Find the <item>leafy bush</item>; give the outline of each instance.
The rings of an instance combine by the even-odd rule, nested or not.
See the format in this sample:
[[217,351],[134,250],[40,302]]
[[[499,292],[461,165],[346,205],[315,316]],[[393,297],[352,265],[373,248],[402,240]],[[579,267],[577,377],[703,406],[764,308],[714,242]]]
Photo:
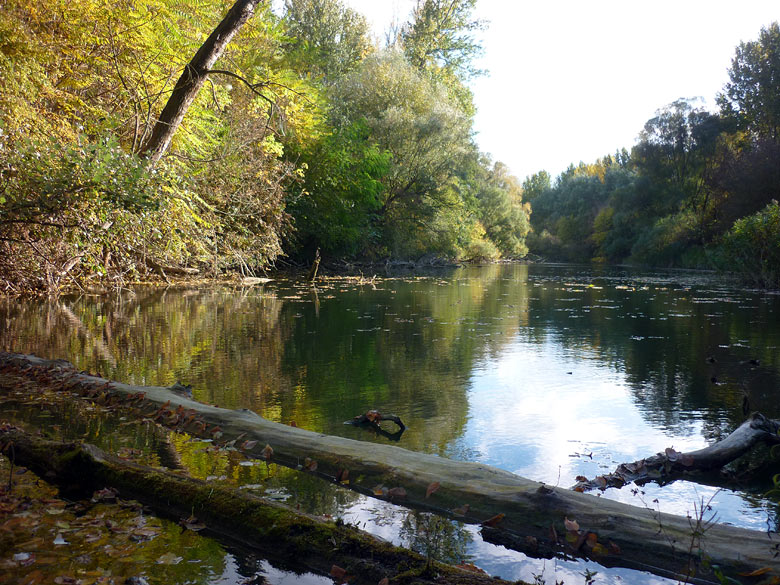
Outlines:
[[780,205],[774,200],[760,211],[736,221],[723,239],[723,247],[728,269],[739,273],[745,280],[761,287],[780,288]]

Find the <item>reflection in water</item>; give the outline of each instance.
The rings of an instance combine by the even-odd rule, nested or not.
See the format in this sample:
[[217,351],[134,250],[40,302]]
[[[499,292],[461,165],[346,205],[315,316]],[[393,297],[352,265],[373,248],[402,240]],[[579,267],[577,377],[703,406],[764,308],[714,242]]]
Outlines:
[[[307,284],[279,281],[257,288],[218,287],[193,290],[147,288],[117,295],[66,297],[57,302],[0,300],[0,348],[73,361],[79,367],[134,384],[193,384],[195,398],[222,406],[251,408],[266,418],[313,430],[377,443],[388,439],[342,423],[370,408],[399,415],[408,428],[398,443],[405,448],[486,462],[550,484],[571,485],[576,475],[593,476],[672,445],[680,451],[701,447],[735,428],[743,418],[743,402],[769,416],[780,418],[780,297],[736,288],[715,277],[700,274],[631,272],[622,269],[551,266],[491,265],[414,278],[388,278],[367,286],[344,280],[323,281],[314,289]],[[714,505],[723,521],[760,528],[777,523],[777,506],[759,496],[767,486],[759,483],[717,493]],[[658,498],[663,511],[684,513],[717,490],[680,482],[661,488],[646,486],[644,494],[612,490],[604,495],[640,505]]]

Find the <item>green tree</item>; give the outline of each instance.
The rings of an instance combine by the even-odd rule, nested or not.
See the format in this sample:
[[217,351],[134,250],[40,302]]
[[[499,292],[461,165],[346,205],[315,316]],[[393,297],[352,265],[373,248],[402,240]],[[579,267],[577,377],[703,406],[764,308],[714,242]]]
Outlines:
[[543,170],[526,178],[522,184],[522,196],[525,201],[531,202],[551,188],[552,183],[550,175],[547,171]]
[[743,42],[738,46],[729,71],[730,80],[717,99],[724,116],[735,120],[740,128],[748,131],[760,137],[776,140],[780,139],[780,26],[775,22],[761,29],[758,41]]
[[307,258],[319,247],[325,256],[352,256],[368,253],[371,247],[379,244],[378,219],[385,188],[382,181],[389,169],[391,155],[369,140],[369,128],[359,120],[328,133],[302,151],[292,153],[308,161],[302,188],[291,193],[288,200],[288,210],[295,219],[296,233],[294,237],[295,251],[302,250]]
[[392,49],[367,57],[357,70],[346,75],[337,82],[332,91],[333,117],[336,128],[362,121],[369,130],[368,138],[392,156],[388,171],[382,179],[384,190],[379,211],[381,221],[386,232],[386,241],[396,253],[401,253],[406,239],[415,239],[419,230],[432,229],[431,219],[443,208],[459,205],[457,196],[447,188],[459,165],[472,149],[470,121],[442,86],[425,77],[405,60],[402,54]]
[[474,66],[474,62],[482,53],[482,48],[475,35],[484,28],[484,22],[473,18],[472,14],[477,0],[418,0],[413,12],[411,21],[402,26],[400,33],[400,42],[409,63],[417,69],[444,83],[460,104],[463,110],[473,116],[474,110],[471,92],[466,84],[472,78],[485,72]]
[[355,68],[358,62],[374,50],[369,38],[369,26],[364,16],[346,6],[339,0],[285,0],[284,20],[289,38],[289,52],[294,56],[298,70],[310,71],[313,76],[322,78],[326,83],[331,83],[346,72]]

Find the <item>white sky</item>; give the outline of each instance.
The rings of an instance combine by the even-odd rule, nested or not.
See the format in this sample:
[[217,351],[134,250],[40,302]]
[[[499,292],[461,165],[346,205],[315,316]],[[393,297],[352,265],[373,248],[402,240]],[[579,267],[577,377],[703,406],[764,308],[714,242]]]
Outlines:
[[[703,97],[714,110],[714,99],[728,79],[727,72],[739,41],[757,40],[761,27],[780,19],[779,0],[547,0],[478,0],[476,16],[490,21],[482,42],[486,53],[478,65],[490,73],[472,83],[478,112],[475,124],[479,148],[507,164],[520,179],[545,168],[555,177],[571,163],[591,162],[622,147],[630,148],[647,120],[653,116],[655,111],[681,97]],[[367,16],[379,38],[392,19],[406,21],[415,0],[344,0],[346,4]]]

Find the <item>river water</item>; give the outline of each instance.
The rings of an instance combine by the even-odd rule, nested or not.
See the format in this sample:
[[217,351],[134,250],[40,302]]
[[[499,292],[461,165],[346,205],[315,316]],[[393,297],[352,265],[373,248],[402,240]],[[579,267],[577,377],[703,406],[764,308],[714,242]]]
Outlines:
[[[106,295],[73,295],[53,301],[0,300],[0,348],[70,361],[79,367],[121,381],[142,385],[192,384],[194,398],[229,408],[248,407],[266,418],[320,432],[376,442],[396,441],[399,446],[452,458],[484,462],[548,484],[570,487],[578,475],[594,476],[670,447],[682,452],[706,446],[729,433],[743,421],[745,407],[780,419],[780,295],[746,289],[714,274],[574,266],[508,264],[469,267],[426,274],[323,280],[316,285],[278,279],[258,287],[213,287],[193,289],[143,288]],[[685,482],[605,492],[603,496],[684,515],[709,504],[719,521],[761,530],[778,528],[778,504],[762,495],[771,487],[771,473],[760,479],[717,487]],[[408,545],[426,518],[354,495],[335,494],[310,505],[316,513],[336,514]],[[466,551],[474,562],[506,578],[526,578],[551,569],[494,549],[462,526],[449,543]],[[400,437],[387,437],[342,424],[345,420],[371,409],[400,416],[408,428]],[[300,480],[280,478],[274,489],[281,499],[300,496]],[[758,464],[769,456],[763,451],[749,463]]]

